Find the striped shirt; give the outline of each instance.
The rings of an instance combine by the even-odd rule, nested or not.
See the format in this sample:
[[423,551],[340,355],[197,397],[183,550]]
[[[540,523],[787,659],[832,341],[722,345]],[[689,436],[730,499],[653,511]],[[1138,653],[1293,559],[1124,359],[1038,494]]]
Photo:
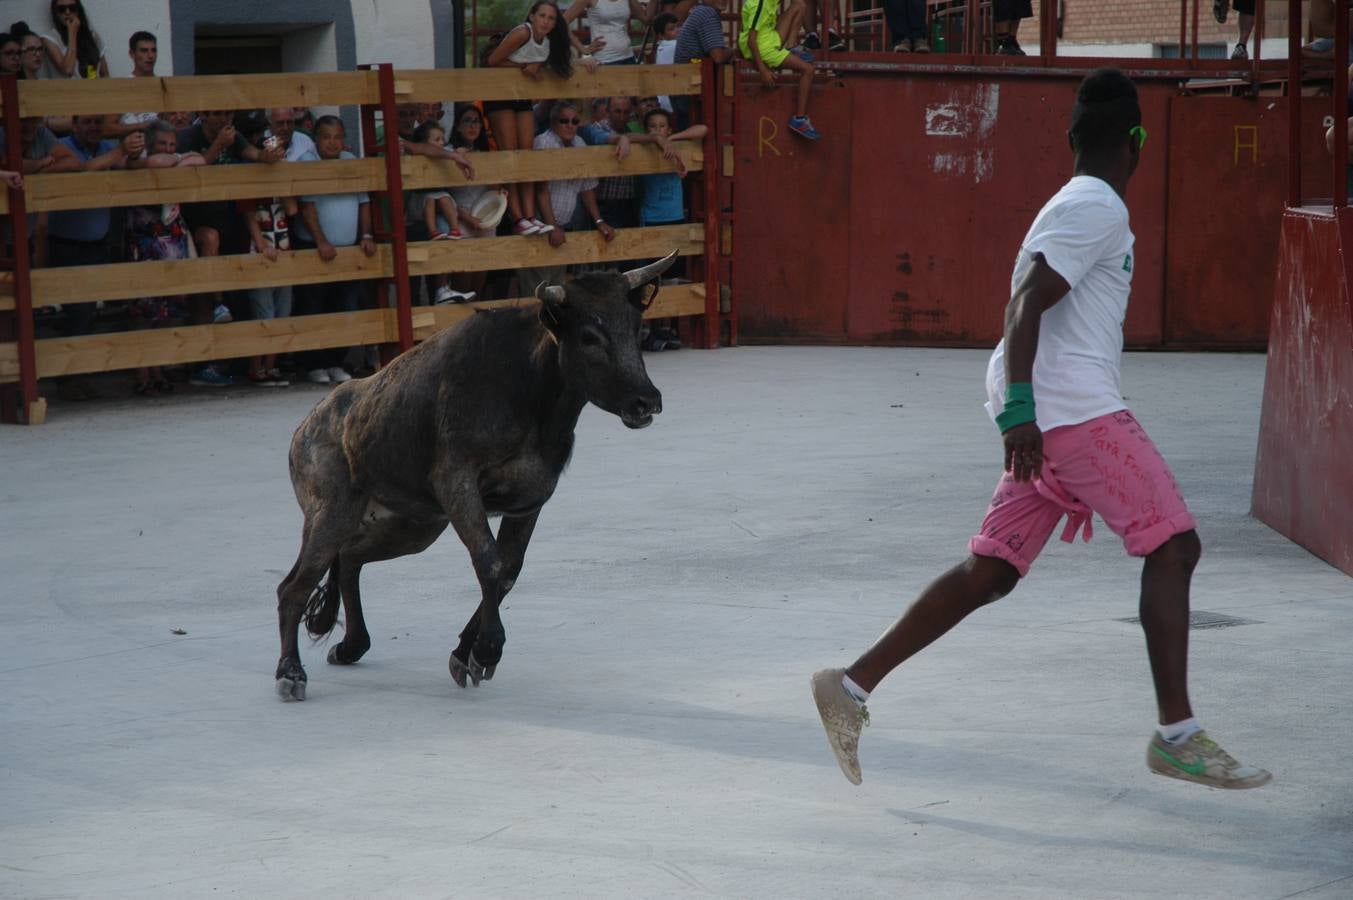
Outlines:
[[719,12],[714,7],[702,4],[692,8],[677,38],[674,59],[675,64],[686,63],[708,56],[711,50],[727,47]]

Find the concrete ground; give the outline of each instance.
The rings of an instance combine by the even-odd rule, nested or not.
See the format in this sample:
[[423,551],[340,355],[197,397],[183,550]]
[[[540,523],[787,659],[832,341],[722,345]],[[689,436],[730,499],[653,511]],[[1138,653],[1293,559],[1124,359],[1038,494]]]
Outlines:
[[1264,361],[1256,355],[1128,355],[1124,372],[1129,401],[1171,462],[1197,516],[1206,551],[1195,581],[1194,609],[1249,619],[1249,624],[1192,632],[1193,695],[1204,725],[1237,757],[1274,770],[1275,782],[1255,792],[1219,792],[1149,775],[1143,761],[1154,709],[1142,638],[1133,623],[1139,567],[1104,526],[1089,545],[1053,543],[1026,583],[899,670],[876,691],[862,747],[864,786],[847,784],[830,754],[806,688],[813,669],[850,661],[934,575],[961,558],[997,475],[1000,444],[981,408],[984,352],[900,349],[749,348],[652,355],[648,367],[667,404],[653,428],[634,433],[595,408],[583,414],[574,462],[545,513],[505,617],[509,642],[496,679],[476,690],[457,690],[446,672],[447,653],[478,598],[466,555],[451,536],[422,555],[366,568],[364,597],[375,646],[358,667],[328,667],[323,646],[302,646],[310,675],[309,701],[283,705],[274,695],[275,587],[297,552],[300,517],[287,481],[286,442],[322,389],[310,386],[54,408],[45,427],[0,430],[0,897],[654,897],[1353,898],[1353,784],[1348,769],[1353,582],[1247,515]]

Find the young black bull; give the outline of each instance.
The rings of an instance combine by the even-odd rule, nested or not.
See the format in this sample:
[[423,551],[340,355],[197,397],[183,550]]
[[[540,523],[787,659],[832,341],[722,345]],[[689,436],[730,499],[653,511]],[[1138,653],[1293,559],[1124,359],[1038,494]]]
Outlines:
[[[345,636],[328,654],[330,664],[352,664],[371,647],[358,592],[362,565],[423,551],[451,524],[469,552],[482,592],[480,605],[465,627],[449,661],[452,678],[462,687],[492,678],[506,638],[498,607],[517,579],[540,509],[551,496],[571,454],[577,418],[588,401],[618,416],[630,428],[644,428],[661,409],[661,396],[646,374],[638,339],[642,315],[656,292],[656,281],[674,260],[676,253],[628,273],[590,273],[565,286],[542,285],[536,289],[542,307],[479,313],[404,354],[376,375],[337,386],[304,420],[290,443],[290,469],[294,490],[305,517],[299,558],[278,589],[281,657],[274,677],[282,700],[305,700],[307,678],[297,650],[300,620],[314,638],[328,634],[336,623],[340,598],[346,614]],[[503,516],[496,539],[489,526],[490,515]]]

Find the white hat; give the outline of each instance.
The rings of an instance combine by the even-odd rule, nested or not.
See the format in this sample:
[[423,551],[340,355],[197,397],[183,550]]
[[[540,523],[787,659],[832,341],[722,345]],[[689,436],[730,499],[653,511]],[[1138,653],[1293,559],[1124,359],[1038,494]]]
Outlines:
[[471,208],[471,215],[478,219],[486,229],[496,228],[501,221],[508,207],[506,193],[500,190],[494,190],[485,193]]

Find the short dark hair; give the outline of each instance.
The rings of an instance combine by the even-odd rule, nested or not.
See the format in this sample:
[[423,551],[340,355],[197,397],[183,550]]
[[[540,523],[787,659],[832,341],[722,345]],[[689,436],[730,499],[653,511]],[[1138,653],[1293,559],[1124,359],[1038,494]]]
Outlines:
[[1087,75],[1078,88],[1076,101],[1073,107],[1069,132],[1074,153],[1095,153],[1116,149],[1130,140],[1129,131],[1142,122],[1137,90],[1131,79],[1115,68],[1100,68]]
[[673,123],[672,114],[661,106],[648,111],[643,118],[643,125],[646,130],[651,119],[660,116],[666,119],[668,126],[671,127]]
[[316,119],[314,124],[314,128],[316,132],[322,127],[330,126],[338,128],[341,132],[345,133],[345,127],[343,121],[337,116],[329,114],[321,116]]
[[655,34],[661,35],[668,26],[678,22],[678,18],[674,14],[664,12],[655,18],[653,27]]
[[148,31],[141,30],[135,32],[130,36],[128,46],[129,52],[134,52],[138,43],[145,42],[149,42],[153,44],[158,44],[156,36]]
[[413,141],[417,143],[427,143],[429,135],[434,129],[442,132],[445,137],[446,131],[439,121],[432,120],[420,123],[415,129],[413,133]]

